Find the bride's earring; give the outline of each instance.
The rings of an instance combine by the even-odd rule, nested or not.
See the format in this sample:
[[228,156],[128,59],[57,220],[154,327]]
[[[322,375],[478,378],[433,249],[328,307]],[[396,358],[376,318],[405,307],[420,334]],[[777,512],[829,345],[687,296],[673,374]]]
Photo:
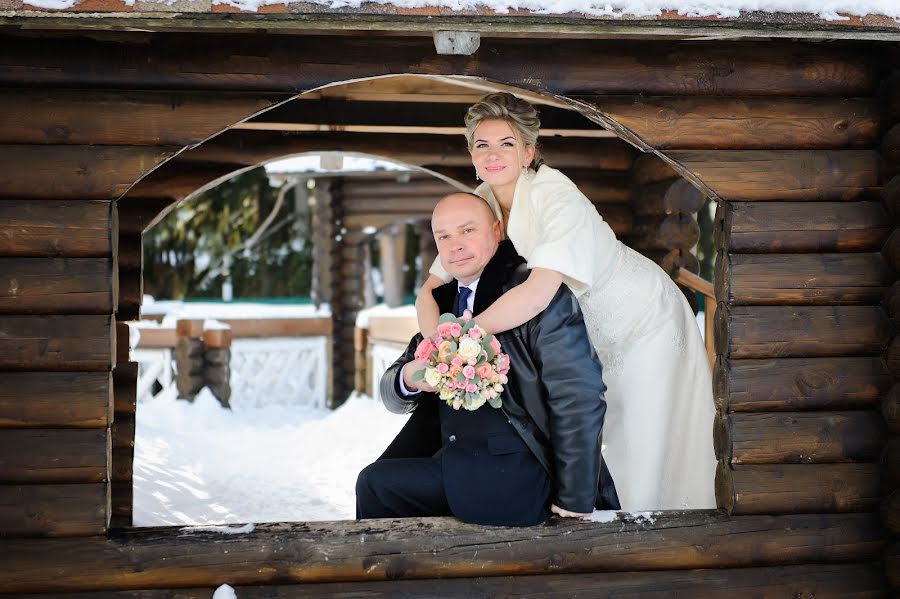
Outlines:
[[479,181],[481,180],[479,175],[478,174],[477,169],[475,169],[475,177],[477,181]]
[[522,170],[522,176],[527,179],[529,178],[529,174],[527,165],[523,165]]

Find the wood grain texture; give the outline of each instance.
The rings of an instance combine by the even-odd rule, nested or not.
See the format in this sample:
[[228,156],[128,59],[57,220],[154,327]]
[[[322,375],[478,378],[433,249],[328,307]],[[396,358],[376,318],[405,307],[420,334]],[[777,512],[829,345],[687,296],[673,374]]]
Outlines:
[[38,371],[109,371],[115,363],[116,337],[112,317],[107,315],[66,315],[62,316],[0,316],[0,370]]
[[94,484],[58,484],[0,485],[0,537],[71,537],[101,535],[105,533],[108,525],[109,485],[104,483]]
[[112,421],[113,391],[112,375],[108,372],[68,373],[46,372],[0,372],[0,427],[9,428],[29,427],[104,428]]
[[99,483],[107,480],[110,454],[110,437],[108,429],[21,429],[0,430],[0,481],[10,483]]
[[111,314],[116,307],[118,285],[116,264],[109,258],[0,258],[0,314]]
[[116,244],[116,208],[114,202],[98,200],[46,200],[2,199],[0,203],[0,221],[5,224],[0,233],[0,256],[101,258],[114,256]]

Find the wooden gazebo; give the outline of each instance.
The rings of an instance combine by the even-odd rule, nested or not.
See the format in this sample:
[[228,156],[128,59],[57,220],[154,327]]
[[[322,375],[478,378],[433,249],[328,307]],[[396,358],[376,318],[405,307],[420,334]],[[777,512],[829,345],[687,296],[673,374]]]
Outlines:
[[[209,597],[222,582],[237,587],[239,597],[348,595],[624,595],[881,597],[900,584],[898,561],[900,454],[898,403],[900,301],[894,283],[900,268],[900,235],[893,232],[900,199],[900,24],[875,16],[834,25],[812,17],[758,14],[742,19],[642,19],[611,21],[573,16],[369,8],[327,12],[307,4],[273,6],[258,14],[200,0],[154,1],[85,0],[59,12],[37,10],[19,0],[0,2],[0,289],[0,595],[53,594],[89,597]],[[241,170],[281,156],[307,152],[350,152],[384,157],[426,169],[405,187],[336,181],[323,196],[318,234],[338,242],[329,249],[336,364],[353,364],[352,315],[357,308],[364,227],[421,220],[443,185],[471,186],[472,172],[458,131],[462,107],[489,89],[510,89],[543,105],[547,161],[568,173],[629,243],[672,268],[697,269],[688,249],[697,241],[697,201],[717,200],[715,383],[718,510],[625,515],[613,522],[558,521],[532,529],[482,528],[445,519],[269,524],[231,535],[188,528],[131,529],[131,478],[136,365],[129,361],[124,323],[140,314],[141,234],[182,199]]]

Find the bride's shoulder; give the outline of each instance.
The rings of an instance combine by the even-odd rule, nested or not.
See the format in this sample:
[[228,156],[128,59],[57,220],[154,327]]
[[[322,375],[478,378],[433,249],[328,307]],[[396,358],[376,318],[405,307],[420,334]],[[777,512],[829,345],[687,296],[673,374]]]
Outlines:
[[556,206],[561,202],[568,203],[574,200],[580,201],[583,196],[574,183],[564,173],[543,164],[534,174],[531,184],[531,197]]

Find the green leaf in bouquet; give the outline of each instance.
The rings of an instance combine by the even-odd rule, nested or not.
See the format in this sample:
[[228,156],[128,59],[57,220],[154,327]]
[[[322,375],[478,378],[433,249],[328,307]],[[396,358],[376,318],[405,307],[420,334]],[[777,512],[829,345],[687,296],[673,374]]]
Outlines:
[[474,326],[476,326],[476,323],[474,319],[470,319],[470,320],[463,324],[461,331],[461,336],[462,336],[466,335],[469,330]]
[[487,353],[487,361],[493,360],[495,353],[491,347],[490,343],[494,336],[489,334],[485,336],[482,345]]
[[502,407],[502,401],[500,397],[497,397],[492,399],[488,399],[488,403],[490,404],[492,408],[499,409]]
[[461,371],[457,376],[457,382],[460,383],[464,382],[465,381],[465,377]]
[[411,375],[412,381],[417,382],[423,380],[425,376],[425,368],[417,370]]
[[453,314],[448,312],[443,314],[439,317],[439,324],[447,322],[453,322],[457,320],[457,317]]

